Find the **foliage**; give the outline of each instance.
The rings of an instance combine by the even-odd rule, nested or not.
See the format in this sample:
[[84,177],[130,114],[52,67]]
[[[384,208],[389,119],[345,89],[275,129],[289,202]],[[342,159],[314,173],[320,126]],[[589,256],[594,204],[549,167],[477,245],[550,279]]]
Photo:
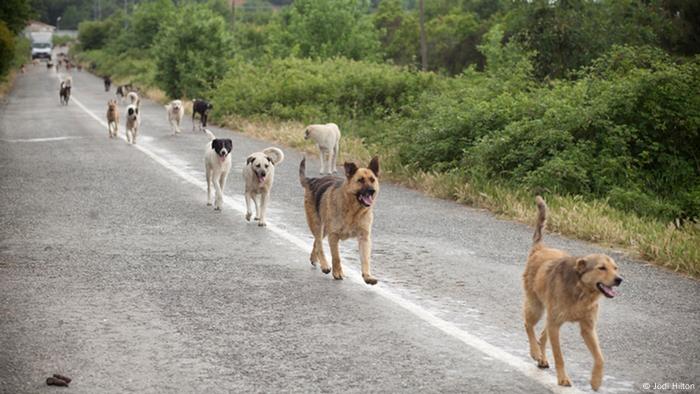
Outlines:
[[13,35],[20,33],[23,29],[27,20],[29,19],[31,12],[29,4],[27,0],[3,0],[0,4],[0,22],[3,22],[5,26]]
[[171,22],[166,25],[158,34],[152,51],[155,56],[156,70],[155,81],[169,95],[173,97],[199,97],[215,86],[216,82],[223,77],[226,70],[226,61],[232,54],[232,40],[223,17],[206,8],[200,7],[194,4],[189,4],[179,9]]
[[0,76],[4,76],[9,70],[12,65],[13,60],[15,52],[15,40],[13,34],[7,26],[4,21],[0,21]]
[[82,49],[87,50],[92,50],[101,48],[105,46],[110,38],[115,37],[114,33],[118,26],[114,19],[110,19],[103,21],[87,21],[80,23],[78,31],[78,38],[81,44]]
[[377,34],[367,13],[370,4],[365,0],[296,0],[286,12],[285,16],[282,20],[283,26],[280,36],[273,39],[281,41],[287,47],[291,49],[291,53],[300,57],[327,58],[341,55],[348,58],[375,60],[379,60],[379,42]]

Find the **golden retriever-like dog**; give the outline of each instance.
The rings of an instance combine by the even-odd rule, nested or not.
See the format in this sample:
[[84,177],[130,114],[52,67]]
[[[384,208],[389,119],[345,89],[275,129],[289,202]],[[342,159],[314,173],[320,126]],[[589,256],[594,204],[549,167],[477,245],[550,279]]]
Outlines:
[[379,191],[379,160],[375,156],[366,168],[358,168],[357,164],[345,162],[345,179],[332,176],[309,178],[305,177],[305,158],[301,161],[299,169],[300,184],[305,188],[304,204],[307,222],[314,237],[314,243],[310,258],[311,264],[315,266],[318,261],[323,273],[331,272],[323,250],[322,241],[327,235],[332,257],[332,275],[337,281],[344,278],[339,251],[339,241],[351,238],[358,238],[362,275],[366,284],[375,285],[378,281],[371,275],[370,266],[371,242],[371,229],[373,221],[373,206]]
[[[598,302],[601,295],[611,299],[617,295],[613,287],[619,286],[622,280],[618,273],[618,267],[612,258],[603,254],[592,254],[584,256],[574,257],[560,250],[546,247],[542,241],[547,208],[543,199],[537,195],[536,200],[538,211],[537,223],[523,278],[525,295],[524,306],[525,328],[528,336],[531,357],[535,360],[540,368],[549,368],[545,352],[547,340],[551,342],[559,386],[570,386],[571,382],[566,372],[560,344],[559,333],[561,325],[566,322],[578,322],[583,339],[594,359],[594,365],[590,382],[593,389],[597,390],[602,384],[604,359],[599,344],[596,329],[598,313]],[[546,309],[546,324],[538,342],[534,329]]]
[[106,114],[108,125],[109,138],[114,138],[118,136],[119,110],[118,112],[117,100],[108,100],[108,109]]
[[267,206],[269,202],[271,189],[273,184],[275,167],[281,163],[284,159],[284,154],[280,149],[273,147],[268,147],[262,151],[251,154],[246,160],[246,165],[242,171],[245,184],[245,191],[246,211],[245,220],[250,221],[252,215],[251,202],[255,205],[256,211],[255,220],[257,220],[259,226],[266,226],[266,216]]

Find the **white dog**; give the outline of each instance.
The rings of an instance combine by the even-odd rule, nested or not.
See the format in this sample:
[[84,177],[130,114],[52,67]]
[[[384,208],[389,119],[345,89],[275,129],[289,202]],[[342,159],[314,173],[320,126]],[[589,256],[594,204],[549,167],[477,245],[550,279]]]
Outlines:
[[[324,125],[318,125],[316,124],[307,126],[304,139],[313,139],[316,143],[320,151],[321,167],[320,173],[323,174],[337,173],[336,164],[337,158],[339,151],[339,146],[341,135],[340,131],[337,125],[333,123],[329,123]],[[328,156],[328,160],[326,162],[326,156]]]
[[223,198],[223,191],[231,165],[232,139],[217,139],[210,130],[204,129],[210,140],[207,146],[204,159],[205,165],[205,170],[207,182],[207,205],[212,205],[211,200],[211,186],[213,183],[216,193],[215,206],[215,210],[220,210]]
[[172,100],[169,104],[165,106],[167,112],[168,120],[170,124],[173,131],[173,134],[177,134],[181,132],[180,125],[182,119],[184,115],[184,108],[183,104],[181,100]]
[[280,149],[273,147],[269,147],[260,152],[252,153],[247,159],[242,172],[245,183],[245,196],[247,213],[245,217],[248,222],[252,216],[251,201],[255,204],[256,212],[255,220],[258,220],[258,226],[266,226],[265,215],[273,182],[275,166],[284,161],[284,154]]
[[138,94],[136,92],[132,91],[127,94],[127,98],[129,101],[130,105],[135,105],[137,108],[140,107],[140,98]]
[[127,143],[135,144],[139,129],[140,120],[139,109],[137,105],[131,104],[127,107],[126,126],[126,133]]

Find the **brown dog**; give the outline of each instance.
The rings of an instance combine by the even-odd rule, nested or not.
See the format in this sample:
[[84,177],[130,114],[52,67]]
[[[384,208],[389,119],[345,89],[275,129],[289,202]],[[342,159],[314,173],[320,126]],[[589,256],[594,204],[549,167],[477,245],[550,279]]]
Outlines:
[[319,262],[322,272],[327,274],[331,271],[323,251],[322,241],[327,235],[332,255],[332,270],[334,279],[340,280],[344,277],[339,254],[339,241],[351,238],[358,238],[362,273],[365,283],[373,285],[378,282],[370,273],[371,231],[373,219],[373,204],[379,191],[379,160],[375,156],[366,168],[359,168],[353,163],[344,163],[346,179],[329,176],[314,178],[305,178],[305,158],[301,161],[299,169],[300,184],[305,188],[304,206],[308,225],[314,237],[314,244],[310,259],[312,266]]
[[[543,199],[537,195],[536,200],[538,211],[537,225],[523,278],[525,294],[524,310],[525,326],[530,346],[530,353],[540,368],[549,368],[545,353],[547,338],[551,341],[559,386],[570,386],[571,382],[566,372],[559,339],[560,326],[565,322],[579,322],[581,334],[594,359],[594,365],[590,382],[593,389],[597,390],[602,382],[604,360],[599,346],[596,328],[598,309],[598,301],[601,294],[611,299],[617,294],[612,287],[617,286],[622,282],[616,263],[609,256],[602,254],[592,254],[581,257],[573,257],[561,250],[545,247],[542,242],[542,233],[545,224],[547,207]],[[534,330],[545,309],[547,313],[546,324],[538,343]]]
[[108,126],[109,138],[117,137],[118,133],[118,128],[119,116],[117,104],[117,100],[109,100],[108,104],[107,117]]

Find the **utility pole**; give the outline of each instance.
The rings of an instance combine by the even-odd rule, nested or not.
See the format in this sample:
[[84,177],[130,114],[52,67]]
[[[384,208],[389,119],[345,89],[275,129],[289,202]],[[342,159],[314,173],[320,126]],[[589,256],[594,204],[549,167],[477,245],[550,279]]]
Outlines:
[[425,23],[424,6],[424,0],[419,0],[419,13],[420,35],[420,46],[421,62],[421,66],[423,71],[427,71],[428,67],[427,50],[427,44],[424,23]]

